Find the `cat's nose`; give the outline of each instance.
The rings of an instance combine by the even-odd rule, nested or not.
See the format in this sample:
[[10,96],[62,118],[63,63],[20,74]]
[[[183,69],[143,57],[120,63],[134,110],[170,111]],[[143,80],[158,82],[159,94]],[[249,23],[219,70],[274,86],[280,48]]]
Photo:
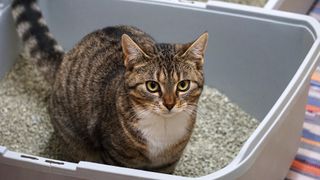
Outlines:
[[163,100],[163,105],[170,111],[175,105],[176,104],[175,99],[172,95],[164,95]]
[[175,103],[163,103],[164,106],[170,111],[175,105]]

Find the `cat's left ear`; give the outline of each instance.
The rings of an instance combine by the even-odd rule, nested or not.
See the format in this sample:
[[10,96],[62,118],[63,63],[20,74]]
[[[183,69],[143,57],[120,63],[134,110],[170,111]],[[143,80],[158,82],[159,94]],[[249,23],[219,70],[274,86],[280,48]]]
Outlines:
[[126,34],[123,34],[121,38],[121,43],[123,52],[125,57],[124,58],[124,63],[126,67],[132,60],[138,59],[143,56],[145,57],[149,57],[148,56],[132,39]]
[[191,44],[187,49],[182,55],[182,57],[186,57],[186,56],[191,59],[193,59],[200,62],[201,66],[203,64],[204,60],[205,51],[207,46],[208,37],[208,33],[206,32],[205,32],[196,40],[192,43]]

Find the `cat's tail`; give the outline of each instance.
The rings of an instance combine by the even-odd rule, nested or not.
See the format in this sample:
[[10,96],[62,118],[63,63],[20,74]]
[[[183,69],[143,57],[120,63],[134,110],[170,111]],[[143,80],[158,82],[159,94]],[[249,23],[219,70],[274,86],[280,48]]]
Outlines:
[[24,54],[29,59],[33,61],[40,68],[38,68],[44,75],[46,79],[51,83],[54,81],[55,75],[58,68],[63,59],[64,53],[62,48],[53,37],[53,36],[49,31],[49,29],[43,17],[40,9],[36,1],[37,0],[13,0],[12,7],[12,14],[16,25],[16,29],[19,35],[22,40],[24,48]]

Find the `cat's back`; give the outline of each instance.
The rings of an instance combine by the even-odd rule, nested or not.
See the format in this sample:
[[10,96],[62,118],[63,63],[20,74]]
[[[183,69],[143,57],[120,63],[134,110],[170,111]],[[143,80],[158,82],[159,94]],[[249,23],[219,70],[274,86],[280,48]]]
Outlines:
[[[135,41],[143,45],[152,44],[156,42],[147,34],[137,28],[130,26],[115,26],[113,27],[108,27],[93,32],[87,35],[68,52],[66,53],[58,70],[53,88],[50,107],[52,115],[54,119],[60,119],[61,124],[76,120],[80,123],[88,123],[90,118],[92,122],[102,116],[100,112],[105,112],[105,107],[108,106],[112,107],[112,104],[106,105],[106,102],[111,103],[115,101],[116,93],[117,89],[122,81],[124,75],[125,69],[121,44],[121,36],[126,33]],[[81,127],[87,127],[85,125]]]
[[[78,63],[82,63],[86,62],[91,66],[96,64],[101,65],[100,63],[108,64],[109,63],[113,63],[123,65],[123,55],[121,47],[121,35],[125,34],[129,35],[134,41],[142,45],[147,44],[155,44],[154,40],[148,34],[137,28],[132,26],[127,26],[123,25],[121,26],[114,26],[103,28],[88,34],[67,53],[64,58],[62,65],[62,69],[66,66],[75,67]],[[85,67],[85,65],[81,67]]]

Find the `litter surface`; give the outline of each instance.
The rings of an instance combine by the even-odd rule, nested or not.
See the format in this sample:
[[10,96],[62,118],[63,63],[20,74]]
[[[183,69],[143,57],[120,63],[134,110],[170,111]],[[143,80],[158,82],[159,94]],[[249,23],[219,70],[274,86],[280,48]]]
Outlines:
[[[27,154],[49,158],[68,161],[69,158],[64,155],[62,146],[63,146],[55,134],[48,115],[46,102],[49,92],[50,85],[46,84],[40,73],[35,70],[34,66],[30,64],[27,60],[20,58],[9,73],[0,81],[0,145],[5,146],[10,150]],[[240,150],[243,144],[251,134],[258,124],[256,120],[244,112],[236,105],[230,102],[228,98],[213,88],[206,87],[200,99],[196,126],[190,142],[187,147],[183,156],[176,169],[175,174],[177,175],[194,177],[208,174],[220,169],[230,163]]]

